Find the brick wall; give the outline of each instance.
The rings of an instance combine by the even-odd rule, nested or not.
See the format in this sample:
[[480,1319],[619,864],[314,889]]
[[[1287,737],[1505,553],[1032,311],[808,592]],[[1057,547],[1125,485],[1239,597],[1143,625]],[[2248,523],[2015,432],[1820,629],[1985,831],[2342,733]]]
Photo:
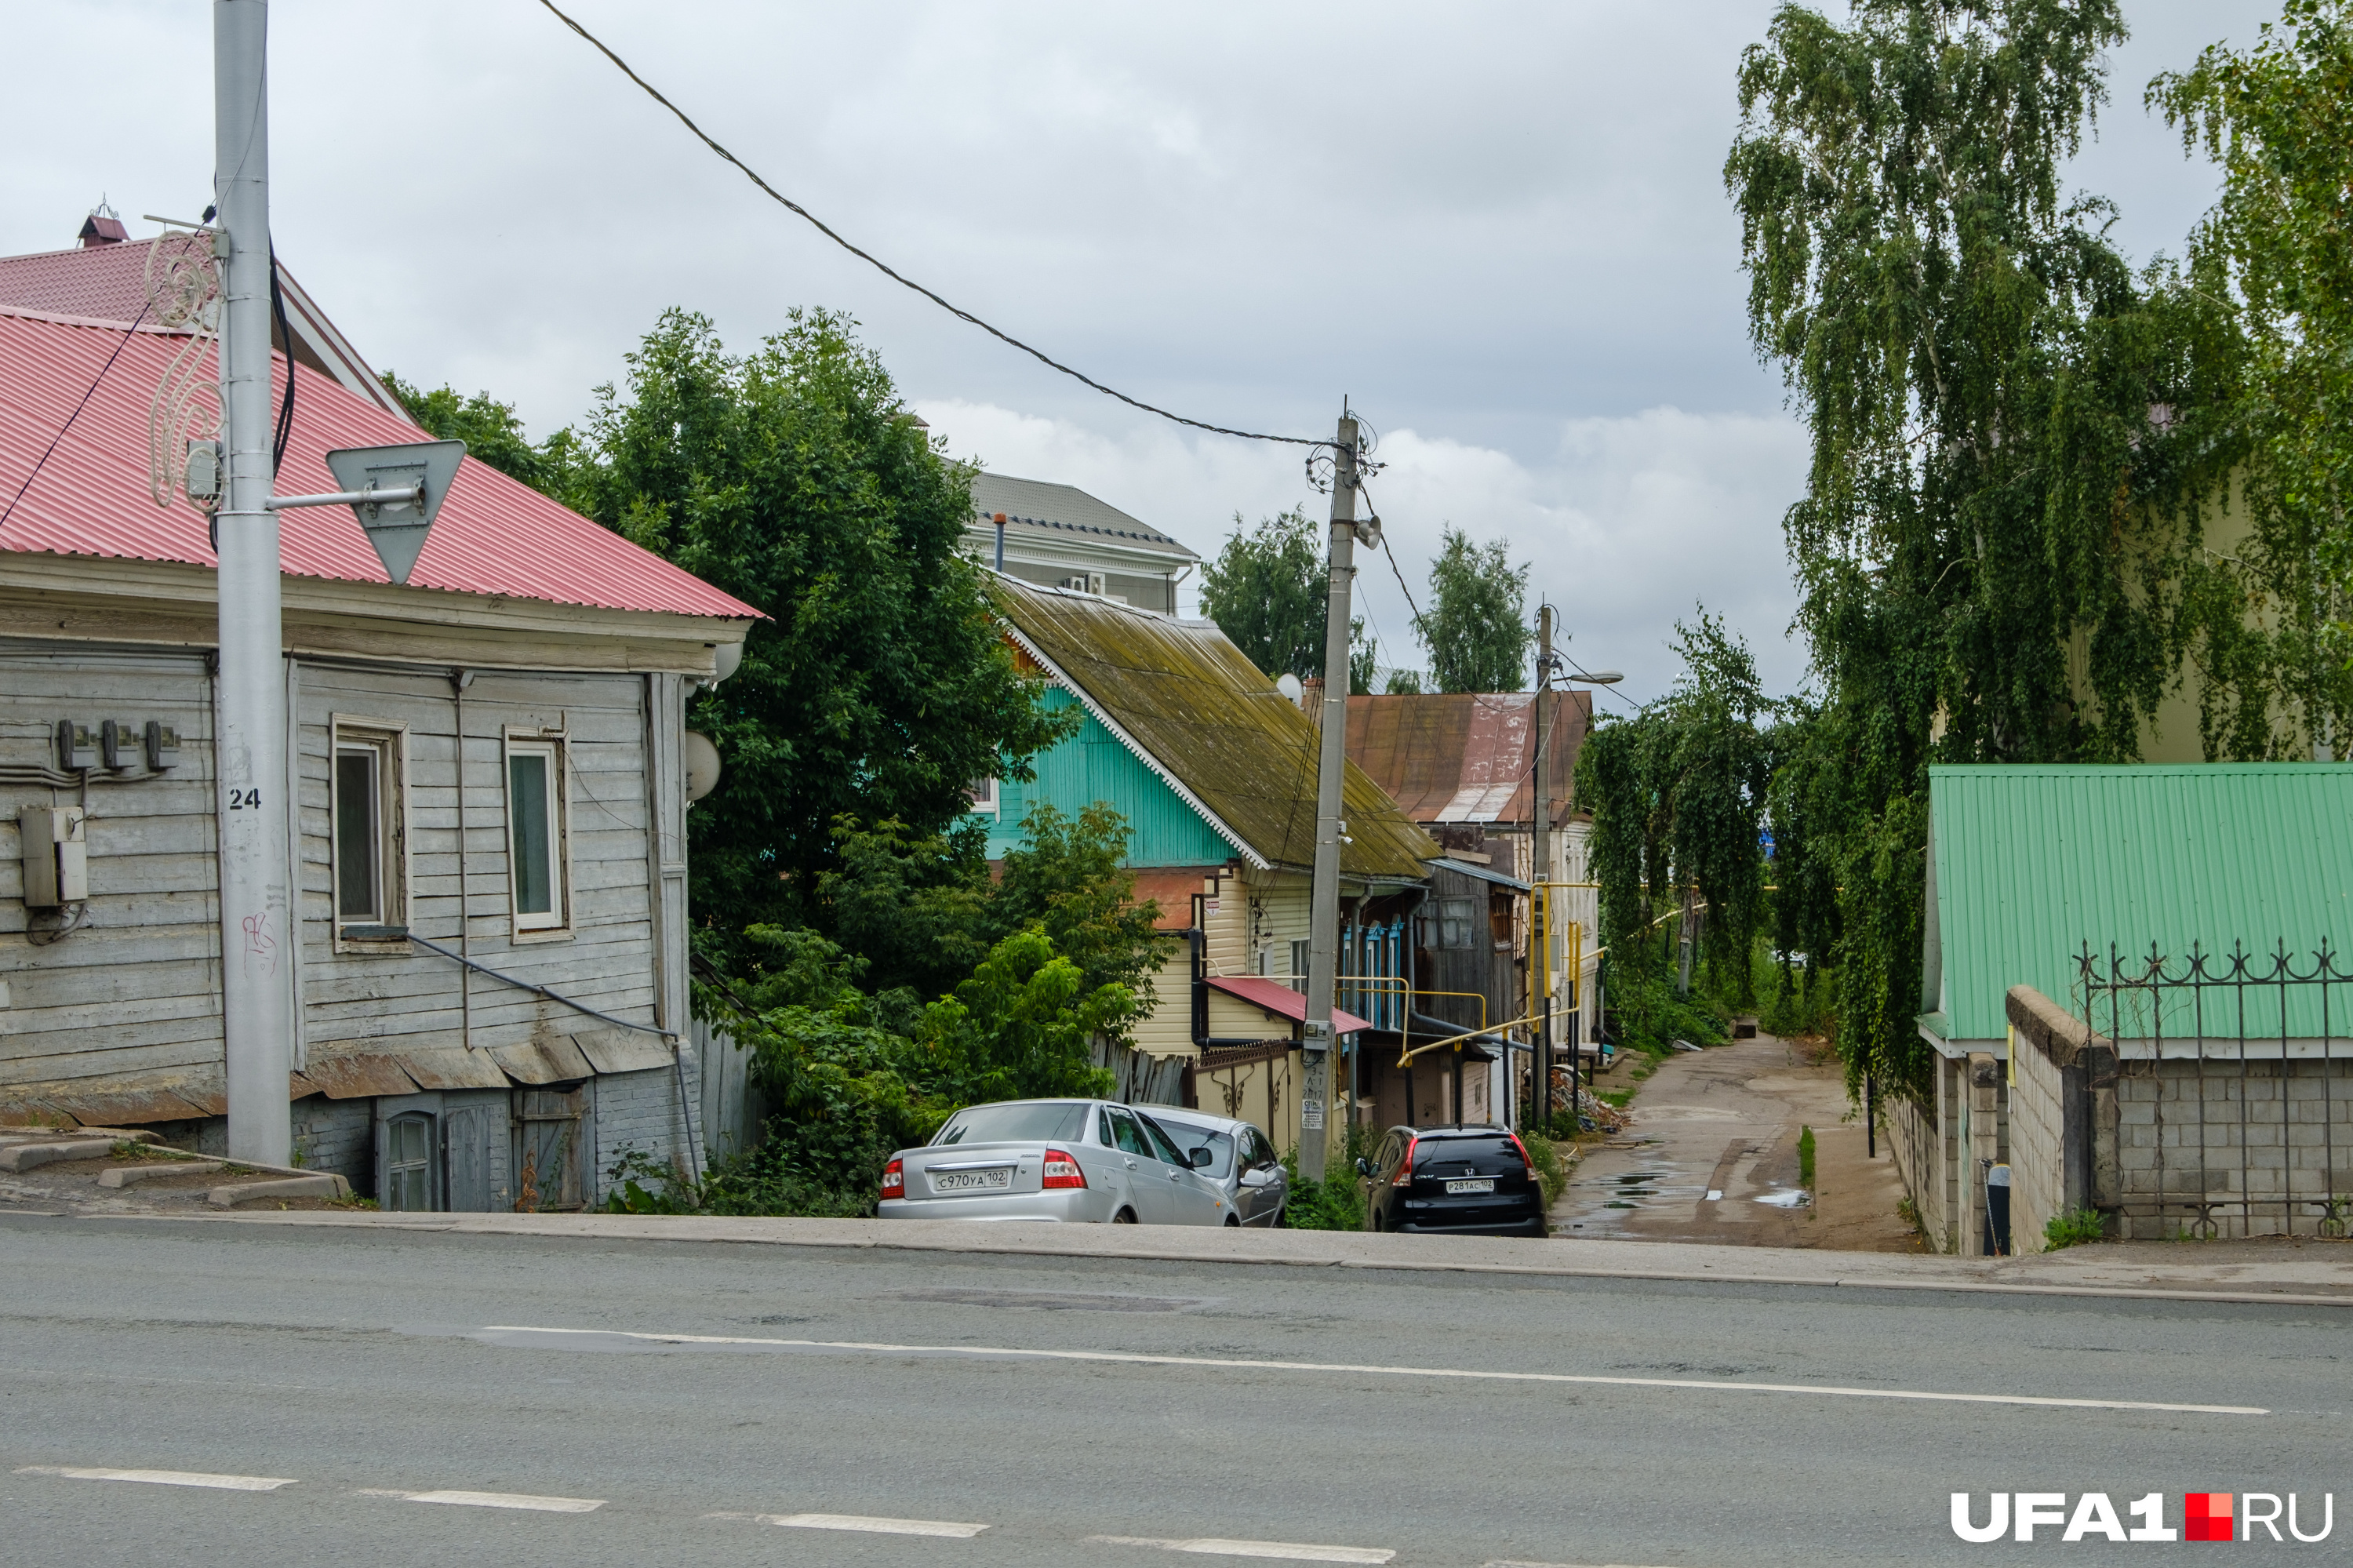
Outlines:
[[2021,1254],[2042,1250],[2048,1222],[2071,1206],[2065,1172],[2068,1135],[2065,1115],[2069,1101],[2063,1072],[2047,1049],[2023,1036],[2012,1036],[2012,1082],[2009,1086],[2008,1119],[2012,1172],[2011,1219],[2014,1250]]
[[294,1103],[291,1108],[295,1162],[307,1169],[343,1175],[355,1192],[366,1195],[375,1192],[375,1165],[374,1100],[365,1098],[337,1100],[317,1094]]
[[1958,1100],[1961,1065],[1939,1056],[1932,1065],[1937,1078],[1931,1097],[1917,1102],[1900,1096],[1881,1103],[1882,1128],[1888,1139],[1890,1152],[1930,1245],[1940,1252],[1954,1252],[1958,1246],[1956,1169],[1960,1159]]
[[601,1076],[596,1080],[592,1128],[584,1128],[584,1158],[590,1160],[589,1204],[601,1205],[608,1189],[607,1172],[627,1150],[635,1150],[665,1163],[688,1158],[688,1144],[681,1117],[677,1079],[670,1070],[655,1070]]

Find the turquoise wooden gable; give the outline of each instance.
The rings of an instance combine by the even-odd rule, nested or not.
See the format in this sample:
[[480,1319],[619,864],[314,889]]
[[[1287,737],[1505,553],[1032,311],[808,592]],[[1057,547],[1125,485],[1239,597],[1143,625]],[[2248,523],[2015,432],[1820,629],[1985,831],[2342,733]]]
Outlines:
[[[989,832],[987,853],[994,860],[1021,843],[1021,821],[1037,801],[1049,802],[1067,817],[1074,817],[1099,800],[1107,802],[1126,820],[1131,832],[1127,863],[1143,866],[1218,865],[1238,857],[1238,849],[1210,826],[1200,812],[1155,773],[1091,713],[1086,713],[1078,734],[1035,758],[1036,779],[1029,783],[999,782],[997,810]],[[1041,695],[1042,706],[1057,712],[1078,705],[1071,694],[1057,686]]]

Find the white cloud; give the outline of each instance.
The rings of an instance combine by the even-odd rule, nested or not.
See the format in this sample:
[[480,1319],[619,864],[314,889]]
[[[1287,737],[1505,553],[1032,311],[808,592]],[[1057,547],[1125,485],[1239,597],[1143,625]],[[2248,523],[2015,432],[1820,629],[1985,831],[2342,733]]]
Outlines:
[[[1619,668],[1628,676],[1621,690],[1637,702],[1658,694],[1676,673],[1664,636],[1701,601],[1748,638],[1770,689],[1791,690],[1804,674],[1803,649],[1784,634],[1795,605],[1780,531],[1780,514],[1802,489],[1807,452],[1803,429],[1789,418],[1735,413],[1695,414],[1662,407],[1624,418],[1580,418],[1562,423],[1547,460],[1528,464],[1504,451],[1403,429],[1383,434],[1377,457],[1388,465],[1369,488],[1397,560],[1416,599],[1424,599],[1427,567],[1450,524],[1480,541],[1507,540],[1514,559],[1534,563],[1530,587],[1559,606],[1570,656],[1586,668]],[[1145,427],[1114,439],[1068,422],[954,399],[915,399],[954,456],[976,459],[991,471],[1074,483],[1179,538],[1206,556],[1214,554],[1237,510],[1250,521],[1296,504],[1321,517],[1329,503],[1306,487],[1296,450]],[[1365,559],[1358,600],[1382,635],[1388,662],[1419,665],[1404,593],[1386,561]]]

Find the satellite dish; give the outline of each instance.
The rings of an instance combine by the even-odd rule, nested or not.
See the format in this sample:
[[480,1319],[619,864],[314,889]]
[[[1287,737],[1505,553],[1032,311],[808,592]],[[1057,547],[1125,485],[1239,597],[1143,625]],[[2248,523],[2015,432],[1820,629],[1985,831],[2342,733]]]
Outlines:
[[682,756],[685,795],[688,801],[697,801],[710,794],[715,788],[722,773],[722,760],[715,744],[706,736],[699,732],[685,732]]
[[1277,691],[1287,700],[1295,705],[1301,700],[1303,688],[1298,677],[1287,672],[1279,676],[1275,683]]
[[355,502],[351,507],[394,584],[405,586],[466,451],[464,442],[452,440],[329,450],[324,460],[344,493],[404,492],[398,499]]

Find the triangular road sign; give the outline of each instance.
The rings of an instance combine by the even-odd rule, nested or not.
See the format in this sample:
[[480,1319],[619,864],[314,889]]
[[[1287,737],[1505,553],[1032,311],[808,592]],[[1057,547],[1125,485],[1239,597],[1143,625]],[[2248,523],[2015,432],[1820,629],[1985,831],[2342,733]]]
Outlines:
[[343,492],[423,488],[423,507],[396,502],[354,504],[352,509],[394,583],[405,585],[425,544],[431,524],[448,493],[466,450],[463,441],[452,440],[329,450],[324,460]]

